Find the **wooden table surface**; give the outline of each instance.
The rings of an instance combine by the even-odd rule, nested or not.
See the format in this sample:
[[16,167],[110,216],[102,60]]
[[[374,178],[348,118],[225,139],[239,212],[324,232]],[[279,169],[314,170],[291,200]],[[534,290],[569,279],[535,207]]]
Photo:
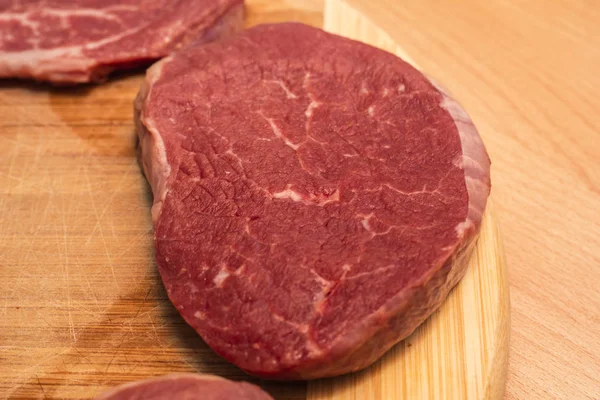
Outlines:
[[[600,153],[600,2],[589,0],[401,0],[346,0],[371,17],[429,74],[445,85],[466,108],[480,130],[493,162],[492,177],[496,213],[503,231],[511,285],[512,326],[507,399],[600,399]],[[147,211],[149,203],[139,171],[131,156],[130,120],[119,120],[111,110],[128,106],[131,99],[119,93],[135,79],[126,77],[107,89],[111,100],[105,104],[88,103],[84,90],[79,100],[58,91],[50,93],[32,88],[36,104],[19,103],[20,86],[8,85],[0,102],[0,109],[20,109],[18,115],[5,115],[0,122],[4,133],[0,141],[0,194],[0,235],[0,269],[14,280],[1,287],[0,328],[18,318],[20,332],[9,338],[15,346],[4,348],[0,337],[0,373],[16,381],[41,366],[47,369],[8,395],[43,398],[52,390],[56,375],[64,373],[61,364],[48,364],[58,349],[46,347],[48,338],[40,335],[37,349],[18,347],[19,337],[41,331],[32,329],[42,321],[48,326],[46,333],[79,341],[84,348],[91,335],[106,334],[107,349],[126,345],[141,349],[136,357],[145,362],[144,346],[155,341],[153,335],[131,342],[140,322],[172,311],[146,307],[146,298],[155,296],[155,276],[145,273],[145,258],[151,243],[146,239],[151,228]],[[89,131],[87,137],[70,137],[64,126],[76,127],[89,122],[64,111],[78,103],[84,115],[94,112],[94,123],[110,128]],[[116,283],[132,276],[143,277],[138,284],[120,288],[128,297],[98,284],[107,264]],[[106,324],[114,323],[129,300],[137,310],[120,332],[106,332]],[[89,309],[111,294],[115,301],[105,322]],[[115,352],[91,356],[105,359],[112,372],[117,373],[128,365]],[[66,351],[62,359],[88,372],[88,355]],[[9,259],[30,263],[51,260],[33,274]],[[24,368],[20,373],[6,368],[1,359],[22,360]],[[164,351],[148,365],[158,368],[168,356],[169,343],[164,343]],[[49,309],[32,309],[28,304],[42,298],[48,298]],[[69,303],[77,292],[86,293],[90,304]],[[50,282],[63,280],[67,293],[49,290]],[[306,0],[314,12],[307,19],[318,18],[319,0]],[[193,342],[193,334],[187,331],[173,342]],[[89,188],[89,195],[72,192],[73,186]],[[99,168],[98,160],[111,160],[112,168]],[[119,253],[124,261],[115,266],[110,255]],[[90,331],[76,331],[77,327],[92,321]],[[30,126],[27,135],[17,127],[25,122]],[[69,323],[54,327],[53,316]],[[130,206],[117,208],[115,198]],[[284,0],[291,4],[301,4],[304,0]],[[56,146],[44,147],[50,138]],[[103,264],[88,265],[91,258]],[[112,189],[97,197],[104,187]]]
[[511,289],[512,323],[507,399],[600,399],[600,51],[600,2],[591,0],[449,0],[445,1],[427,0],[348,0],[378,22],[424,70],[443,83],[464,105],[479,128],[491,156],[493,193],[505,245]]

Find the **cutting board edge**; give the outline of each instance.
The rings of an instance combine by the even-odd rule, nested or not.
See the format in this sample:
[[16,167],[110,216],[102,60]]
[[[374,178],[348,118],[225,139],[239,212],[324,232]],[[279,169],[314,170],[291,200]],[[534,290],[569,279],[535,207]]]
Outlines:
[[498,302],[499,314],[497,329],[494,335],[497,342],[496,349],[490,362],[488,368],[488,379],[483,399],[503,399],[505,395],[507,375],[508,373],[510,338],[511,334],[511,313],[510,290],[507,266],[501,227],[496,216],[496,209],[492,194],[488,200],[488,204],[485,214],[489,217],[488,221],[492,226],[488,228],[492,230],[495,239],[493,242],[496,247],[495,252],[497,259],[496,261],[498,266],[497,271],[499,275],[498,282],[500,283],[498,292],[499,296]]

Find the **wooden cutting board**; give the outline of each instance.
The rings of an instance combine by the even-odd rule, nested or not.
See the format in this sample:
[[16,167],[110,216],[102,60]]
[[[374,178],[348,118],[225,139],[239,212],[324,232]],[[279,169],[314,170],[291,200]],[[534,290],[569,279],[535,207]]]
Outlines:
[[[487,209],[478,245],[467,274],[440,309],[409,338],[392,349],[377,364],[362,372],[338,378],[305,383],[278,383],[257,381],[217,357],[182,320],[167,300],[154,263],[150,214],[151,194],[135,160],[132,101],[142,80],[142,72],[121,75],[104,85],[70,89],[54,89],[47,86],[20,82],[0,82],[0,399],[65,399],[88,398],[109,386],[165,373],[198,371],[254,381],[273,394],[277,400],[440,399],[500,399],[504,392],[509,331],[509,298],[503,251],[491,203]],[[382,47],[410,59],[369,17],[361,14],[343,0],[248,0],[248,25],[287,20],[302,21]]]

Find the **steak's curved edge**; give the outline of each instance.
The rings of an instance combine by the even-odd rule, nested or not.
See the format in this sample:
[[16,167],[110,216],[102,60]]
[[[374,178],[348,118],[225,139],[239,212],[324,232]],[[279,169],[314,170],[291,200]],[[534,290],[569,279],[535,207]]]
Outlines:
[[477,231],[479,230],[488,198],[491,188],[491,183],[490,172],[491,162],[482,140],[472,120],[464,108],[444,89],[438,84],[430,79],[431,83],[439,90],[443,97],[440,106],[448,111],[455,122],[459,133],[462,147],[462,158],[456,162],[464,170],[467,189],[469,196],[469,206],[468,215],[465,223],[456,228],[460,235],[465,234],[464,231],[470,229],[471,223]]
[[335,362],[308,366],[300,369],[289,379],[315,379],[321,377],[331,377],[361,370],[373,364],[395,345],[408,337],[443,304],[451,290],[457,285],[466,273],[469,258],[475,247],[476,237],[468,245],[463,247],[422,283],[402,292],[379,311],[365,320],[363,326],[356,329],[363,332],[370,328],[373,332],[373,336],[365,340],[363,335],[338,341],[331,351]]
[[166,150],[162,138],[154,126],[152,120],[144,116],[144,103],[150,98],[152,86],[160,76],[163,65],[169,61],[168,57],[156,63],[147,70],[145,79],[141,86],[134,102],[134,120],[138,139],[139,153],[139,160],[145,175],[151,187],[153,194],[152,219],[154,223],[158,220],[162,204],[167,192],[166,187],[166,181],[170,173],[171,168],[167,160]]

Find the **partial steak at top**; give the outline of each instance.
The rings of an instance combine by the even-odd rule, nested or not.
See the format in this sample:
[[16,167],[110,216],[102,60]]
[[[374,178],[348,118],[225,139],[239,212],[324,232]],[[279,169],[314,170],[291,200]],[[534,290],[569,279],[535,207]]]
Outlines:
[[202,46],[191,46],[151,67],[134,106],[144,170],[154,192],[153,214],[157,263],[169,296],[183,317],[215,351],[249,373],[269,378],[304,379],[336,375],[365,368],[421,324],[442,302],[464,274],[467,257],[477,236],[490,188],[489,158],[474,126],[460,105],[415,69],[392,54],[302,24],[260,25],[234,38]]
[[184,373],[186,374],[172,374],[129,383],[113,388],[99,395],[95,400],[274,400],[257,386],[244,382],[235,382],[212,375]]
[[161,58],[192,41],[204,42],[212,40],[243,29],[243,0],[74,0],[70,1],[56,0],[0,0],[0,78],[30,78],[58,83],[77,83],[103,80],[112,70],[135,67]]

